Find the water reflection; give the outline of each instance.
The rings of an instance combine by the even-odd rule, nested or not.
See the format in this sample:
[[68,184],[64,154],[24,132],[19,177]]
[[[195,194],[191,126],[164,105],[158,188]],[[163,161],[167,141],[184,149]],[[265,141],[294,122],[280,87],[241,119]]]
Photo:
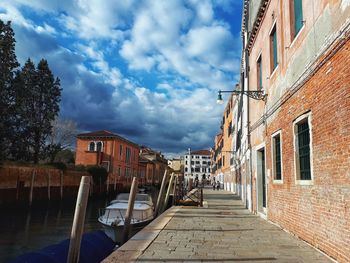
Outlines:
[[[69,202],[52,204],[43,204],[34,206],[30,209],[23,207],[16,206],[13,208],[0,208],[2,212],[0,218],[0,262],[5,262],[22,254],[43,248],[43,247],[57,243],[69,237],[73,220],[75,205],[74,201]],[[108,199],[90,199],[87,207],[84,232],[101,229],[97,220],[98,214],[98,209],[105,207],[108,202]]]

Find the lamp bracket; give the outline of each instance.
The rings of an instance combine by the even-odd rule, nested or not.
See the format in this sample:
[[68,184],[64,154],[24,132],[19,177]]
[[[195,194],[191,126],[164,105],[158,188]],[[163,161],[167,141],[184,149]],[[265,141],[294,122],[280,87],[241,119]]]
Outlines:
[[265,92],[263,91],[239,91],[233,90],[235,91],[219,91],[219,95],[221,93],[231,93],[235,95],[238,95],[243,94],[253,99],[258,100],[265,100],[266,96]]

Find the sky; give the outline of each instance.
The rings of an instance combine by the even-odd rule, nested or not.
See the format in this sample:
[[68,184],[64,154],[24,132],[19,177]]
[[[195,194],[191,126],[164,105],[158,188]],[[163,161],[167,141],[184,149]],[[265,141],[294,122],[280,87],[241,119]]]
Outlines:
[[37,64],[41,58],[47,59],[53,74],[61,80],[62,98],[60,109],[60,117],[76,121],[80,132],[106,130],[114,132],[136,143],[146,145],[163,153],[168,157],[175,157],[191,148],[192,150],[207,149],[213,145],[215,135],[220,132],[220,123],[225,105],[216,105],[217,90],[232,90],[239,77],[241,46],[240,34],[242,5],[242,0],[49,0],[0,0],[0,20],[11,21],[15,33],[17,58],[22,67],[29,57]]

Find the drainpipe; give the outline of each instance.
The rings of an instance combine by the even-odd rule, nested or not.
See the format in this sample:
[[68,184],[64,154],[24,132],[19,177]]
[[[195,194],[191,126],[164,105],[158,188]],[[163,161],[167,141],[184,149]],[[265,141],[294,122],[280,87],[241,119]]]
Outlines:
[[[250,185],[251,185],[250,190],[250,210],[253,211],[253,183],[252,162],[252,150],[251,141],[250,120],[250,99],[248,95],[247,97],[247,138],[249,153],[249,165]],[[249,58],[248,51],[246,48],[246,42],[249,36],[248,37],[249,31],[248,33],[249,15],[249,6],[248,8],[245,17],[246,24],[245,25],[245,32],[243,41],[244,41],[243,45],[245,58],[245,74],[247,86],[248,86],[247,89],[249,89]]]

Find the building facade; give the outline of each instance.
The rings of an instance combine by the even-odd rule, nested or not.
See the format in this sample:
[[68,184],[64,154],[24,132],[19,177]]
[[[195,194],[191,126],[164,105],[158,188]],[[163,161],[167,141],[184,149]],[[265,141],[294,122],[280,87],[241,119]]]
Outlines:
[[77,136],[76,156],[75,165],[97,165],[105,167],[109,173],[108,180],[108,184],[116,185],[118,183],[130,183],[132,178],[139,175],[139,155],[140,147],[136,144],[118,135],[108,131],[95,131],[97,132],[84,133]]
[[201,182],[210,178],[211,172],[211,154],[209,150],[201,150],[191,151],[191,149],[188,149],[188,153],[184,155],[184,177],[185,183],[187,186],[190,180],[194,181],[196,177],[198,178],[199,182]]
[[317,1],[295,0],[245,0],[242,27],[243,48],[241,90],[262,91],[266,94],[265,100],[252,100],[245,96],[239,99],[243,100],[242,112],[247,124],[246,135],[237,136],[237,143],[241,137],[240,145],[247,143],[247,147],[240,147],[243,151],[235,153],[237,158],[245,159],[247,164],[241,167],[242,191],[241,196],[247,207],[262,217],[279,225],[341,262],[350,262],[350,251],[347,246],[350,242],[350,177],[350,84],[350,2],[338,0],[321,0]]
[[154,150],[150,148],[145,146],[141,146],[140,151],[140,164],[144,167],[145,171],[146,184],[153,185],[157,185],[161,184],[165,171],[166,170],[168,166],[168,162],[161,153]]

